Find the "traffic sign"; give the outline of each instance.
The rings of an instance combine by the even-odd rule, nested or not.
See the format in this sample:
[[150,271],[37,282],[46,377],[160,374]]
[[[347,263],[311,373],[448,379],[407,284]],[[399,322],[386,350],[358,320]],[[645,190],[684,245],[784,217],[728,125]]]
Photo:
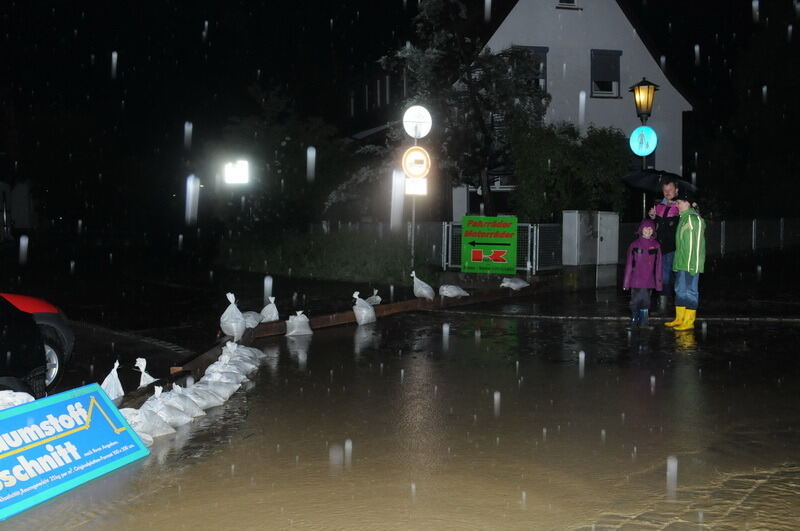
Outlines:
[[419,105],[415,105],[408,108],[405,112],[403,118],[403,126],[407,134],[413,138],[418,139],[425,137],[430,131],[432,127],[432,117],[427,109]]
[[630,137],[630,148],[638,157],[647,157],[656,150],[658,139],[656,132],[650,126],[640,126],[633,131]]
[[402,160],[402,168],[407,177],[412,178],[423,178],[427,176],[431,168],[431,160],[429,155],[425,149],[419,146],[413,146],[404,153]]
[[461,261],[461,271],[467,273],[483,273],[512,274],[516,273],[517,251],[517,218],[512,216],[500,217],[466,216],[462,218]]

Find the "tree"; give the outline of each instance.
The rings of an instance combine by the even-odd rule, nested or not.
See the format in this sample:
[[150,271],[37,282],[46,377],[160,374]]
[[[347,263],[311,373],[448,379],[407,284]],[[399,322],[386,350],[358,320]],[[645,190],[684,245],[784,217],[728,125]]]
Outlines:
[[430,109],[436,125],[429,141],[437,153],[440,171],[454,182],[481,185],[487,215],[496,215],[492,200],[488,172],[493,168],[513,166],[513,158],[511,138],[516,128],[529,128],[542,120],[550,98],[540,87],[538,81],[540,68],[534,52],[525,47],[514,47],[495,54],[469,33],[470,21],[466,6],[459,0],[425,0],[415,18],[416,45],[408,44],[389,57],[380,60],[386,69],[404,72],[410,81],[412,97],[407,103],[420,103]]
[[619,129],[589,126],[584,137],[575,125],[567,123],[517,129],[513,138],[514,152],[518,154],[515,160],[515,174],[517,182],[517,192],[513,197],[514,205],[520,218],[527,221],[554,221],[557,214],[564,209],[584,209],[595,210],[606,209],[620,211],[625,204],[627,191],[619,178],[628,170],[630,159],[625,135]]

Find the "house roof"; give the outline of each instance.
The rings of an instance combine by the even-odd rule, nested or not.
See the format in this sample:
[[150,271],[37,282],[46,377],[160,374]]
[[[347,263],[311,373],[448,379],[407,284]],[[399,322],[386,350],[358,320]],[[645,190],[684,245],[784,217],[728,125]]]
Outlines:
[[[492,16],[490,21],[482,22],[483,10],[474,10],[470,11],[470,17],[479,29],[479,35],[484,42],[488,42],[520,0],[494,0],[492,7]],[[656,63],[660,62],[659,48],[656,41],[648,30],[644,21],[631,6],[633,0],[615,0],[625,16],[634,28],[638,36]],[[688,88],[687,84],[672,70],[668,70],[663,73],[672,86],[687,100],[692,107],[696,107],[693,93]]]

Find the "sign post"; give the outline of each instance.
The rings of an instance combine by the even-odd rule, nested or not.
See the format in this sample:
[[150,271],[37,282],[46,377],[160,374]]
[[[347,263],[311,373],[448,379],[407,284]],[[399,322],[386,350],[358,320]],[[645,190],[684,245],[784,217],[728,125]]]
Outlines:
[[431,162],[429,154],[424,148],[415,145],[407,150],[402,157],[402,167],[406,176],[405,183],[405,194],[412,196],[412,221],[411,244],[411,267],[414,268],[415,254],[415,234],[416,228],[415,221],[416,199],[416,195],[427,195],[427,177],[431,168]]
[[461,260],[461,271],[467,273],[515,274],[517,259],[517,218],[512,216],[498,217],[470,216],[463,216],[462,221]]
[[95,383],[5,410],[0,412],[0,521],[148,455],[148,450],[99,385]]

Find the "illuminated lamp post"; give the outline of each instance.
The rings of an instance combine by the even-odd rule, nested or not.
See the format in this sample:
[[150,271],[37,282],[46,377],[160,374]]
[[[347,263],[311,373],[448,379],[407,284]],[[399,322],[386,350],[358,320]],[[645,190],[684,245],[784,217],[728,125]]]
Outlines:
[[[651,114],[653,106],[655,92],[660,89],[657,85],[647,80],[643,77],[641,81],[635,84],[629,88],[629,92],[632,92],[634,96],[634,102],[637,114],[644,129],[647,121]],[[649,153],[642,156],[642,171],[646,170],[646,160]],[[646,210],[646,192],[643,192],[643,217]],[[656,136],[654,130],[652,135]]]

